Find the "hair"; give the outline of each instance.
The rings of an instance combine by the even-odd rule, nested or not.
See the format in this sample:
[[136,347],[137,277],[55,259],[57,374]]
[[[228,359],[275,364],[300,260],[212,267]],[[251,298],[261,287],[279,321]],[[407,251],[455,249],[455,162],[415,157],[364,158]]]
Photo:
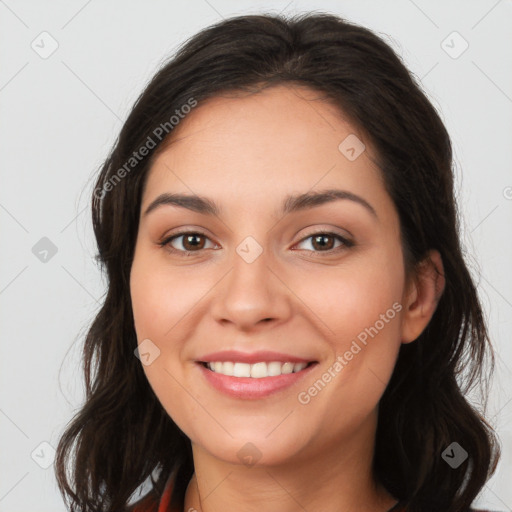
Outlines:
[[[329,13],[311,12],[288,17],[270,14],[236,16],[206,28],[186,41],[169,60],[162,65],[135,102],[108,157],[101,166],[92,197],[92,219],[98,250],[96,257],[107,276],[108,285],[105,300],[87,332],[83,350],[83,368],[86,386],[85,402],[66,427],[57,447],[55,468],[59,489],[73,511],[127,511],[131,495],[150,477],[153,488],[146,497],[159,497],[169,476],[175,475],[172,503],[182,507],[186,488],[194,470],[190,441],[167,414],[149,384],[134,350],[138,347],[131,304],[129,280],[138,229],[142,193],[151,164],[172,136],[156,137],[156,127],[169,126],[169,119],[193,98],[199,105],[209,98],[229,93],[256,93],[274,85],[304,86],[321,93],[330,104],[337,106],[375,150],[376,161],[399,216],[406,274],[415,276],[432,248],[441,253],[446,285],[429,325],[413,343],[402,344],[392,377],[380,401],[373,466],[374,476],[396,498],[406,503],[410,512],[439,510],[466,512],[496,467],[501,453],[496,432],[464,395],[475,387],[485,389],[494,368],[494,356],[477,291],[464,258],[459,238],[459,218],[454,193],[451,141],[443,122],[414,77],[390,46],[373,32]],[[454,441],[470,454],[467,460],[455,470],[443,460],[442,452]],[[151,139],[153,147],[133,165],[132,156]],[[66,464],[73,455],[71,477],[66,474]]]

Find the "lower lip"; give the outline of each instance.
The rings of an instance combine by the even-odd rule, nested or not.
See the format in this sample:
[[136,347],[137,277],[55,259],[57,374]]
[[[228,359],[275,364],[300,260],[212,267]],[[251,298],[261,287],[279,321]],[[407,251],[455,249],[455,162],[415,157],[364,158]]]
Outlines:
[[315,362],[299,372],[269,377],[257,378],[229,376],[214,372],[206,367],[201,363],[197,363],[207,381],[216,389],[232,397],[244,399],[256,399],[263,398],[287,388],[296,383],[310,372],[318,363]]

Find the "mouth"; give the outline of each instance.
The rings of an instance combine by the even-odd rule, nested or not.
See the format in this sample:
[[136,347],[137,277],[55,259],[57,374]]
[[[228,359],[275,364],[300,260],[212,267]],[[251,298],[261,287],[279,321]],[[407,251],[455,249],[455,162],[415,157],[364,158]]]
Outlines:
[[214,373],[230,377],[259,379],[284,375],[295,373],[299,373],[317,363],[317,361],[303,362],[278,361],[264,362],[263,361],[252,364],[232,361],[214,361],[210,362],[200,361],[198,363],[208,370]]
[[214,361],[210,362],[195,361],[206,384],[213,390],[229,397],[241,400],[253,400],[262,399],[296,386],[318,365],[318,361],[303,362],[275,361],[265,362],[261,361],[252,364],[229,361]]

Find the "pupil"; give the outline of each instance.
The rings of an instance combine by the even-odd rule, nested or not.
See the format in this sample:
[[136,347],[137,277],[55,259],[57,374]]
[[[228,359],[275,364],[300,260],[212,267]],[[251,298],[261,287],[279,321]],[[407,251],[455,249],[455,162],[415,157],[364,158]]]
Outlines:
[[194,247],[197,247],[201,245],[201,244],[202,243],[198,242],[199,237],[200,239],[199,235],[189,235],[187,238],[187,242],[191,243],[189,242],[192,240],[191,244],[193,248]]
[[[194,235],[188,235],[185,240],[186,245],[187,244],[191,244],[192,247],[196,247],[196,248],[201,244],[197,244],[197,238],[199,238],[199,235],[192,234]],[[196,243],[193,242],[194,239],[196,239]],[[191,241],[192,239],[192,243]]]
[[330,236],[326,235],[317,235],[315,238],[315,242],[319,243],[321,247],[325,248],[326,246],[327,245],[331,245],[329,244],[322,243],[322,240],[324,240],[327,238],[331,238]]

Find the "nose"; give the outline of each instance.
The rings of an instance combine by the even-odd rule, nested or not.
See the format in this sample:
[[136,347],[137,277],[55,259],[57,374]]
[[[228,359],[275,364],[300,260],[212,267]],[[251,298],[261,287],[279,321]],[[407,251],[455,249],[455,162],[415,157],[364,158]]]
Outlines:
[[284,282],[276,265],[269,261],[264,251],[257,259],[249,263],[236,254],[231,268],[219,284],[212,305],[212,315],[216,321],[226,325],[230,324],[239,331],[251,331],[267,325],[272,326],[286,321],[290,316],[292,308],[291,298],[293,294]]

